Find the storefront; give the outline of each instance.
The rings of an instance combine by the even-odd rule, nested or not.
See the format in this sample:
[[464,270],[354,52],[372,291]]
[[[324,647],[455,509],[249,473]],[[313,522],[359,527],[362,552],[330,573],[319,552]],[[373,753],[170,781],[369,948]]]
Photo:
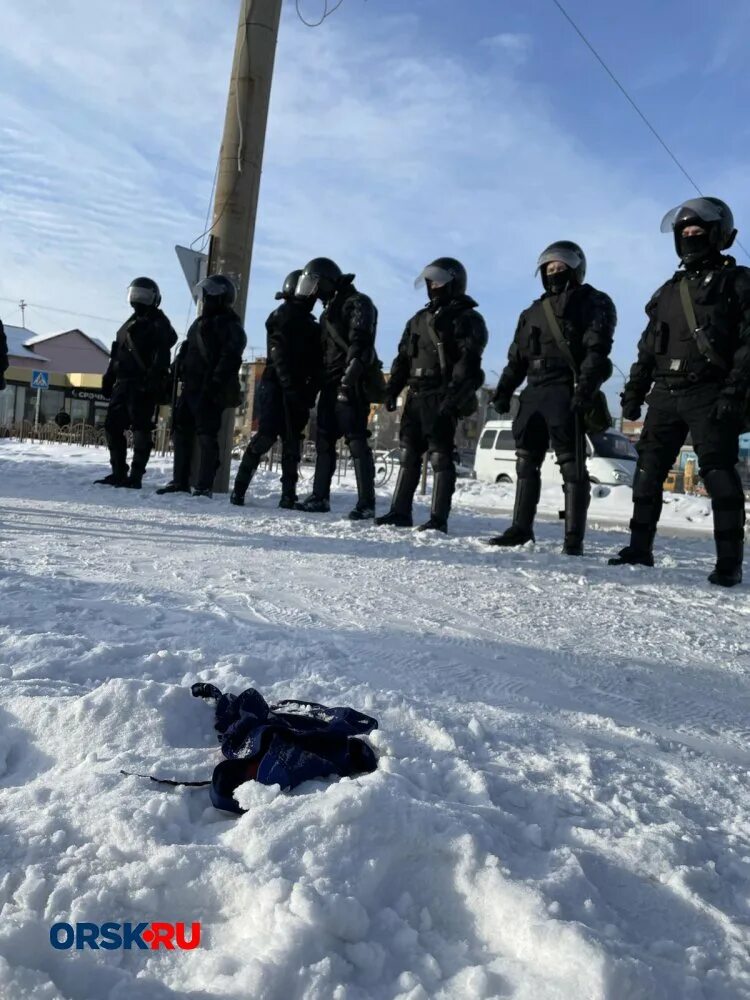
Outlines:
[[30,387],[31,370],[11,367],[6,373],[6,388],[0,392],[0,428],[19,424],[23,421],[34,423],[36,419],[37,397],[39,402],[38,424],[50,423],[61,410],[69,414],[72,423],[84,423],[99,427],[103,426],[108,404],[100,390],[102,377],[98,375],[77,374],[61,375],[50,372],[48,388],[39,391]]

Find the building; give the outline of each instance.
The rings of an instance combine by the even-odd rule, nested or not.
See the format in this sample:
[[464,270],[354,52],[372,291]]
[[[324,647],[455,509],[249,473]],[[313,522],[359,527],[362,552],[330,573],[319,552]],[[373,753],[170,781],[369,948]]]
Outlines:
[[[101,392],[101,377],[109,362],[109,354],[100,342],[77,329],[41,336],[25,328],[5,325],[4,329],[8,343],[9,367],[5,374],[7,388],[0,392],[0,428],[27,421],[36,422],[38,397],[38,423],[49,422],[61,409],[70,414],[72,423],[85,422],[99,427],[103,424],[108,404]],[[38,391],[30,386],[34,370],[48,372],[50,388]]]

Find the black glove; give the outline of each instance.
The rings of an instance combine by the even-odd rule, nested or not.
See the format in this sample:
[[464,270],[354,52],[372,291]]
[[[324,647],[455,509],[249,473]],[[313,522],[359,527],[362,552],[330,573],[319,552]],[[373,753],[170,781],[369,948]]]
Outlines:
[[512,395],[502,390],[498,389],[492,399],[492,406],[500,416],[508,413],[510,409]]
[[570,407],[571,411],[578,414],[582,414],[591,408],[592,401],[590,396],[579,389],[576,389],[571,400]]
[[396,411],[398,403],[396,396],[387,395],[384,401],[384,405],[387,412],[391,413]]
[[114,375],[109,371],[104,374],[102,378],[102,386],[101,391],[105,398],[106,399],[111,399],[115,381]]
[[348,404],[352,402],[354,394],[353,390],[349,386],[342,382],[338,388],[336,400],[340,403]]
[[624,418],[630,421],[635,421],[640,420],[642,405],[635,397],[621,394],[621,411]]
[[712,418],[717,421],[724,422],[738,422],[742,416],[743,404],[743,399],[733,395],[720,395],[715,404],[712,413]]
[[440,417],[449,418],[457,418],[457,408],[455,400],[447,398],[441,402],[438,413]]

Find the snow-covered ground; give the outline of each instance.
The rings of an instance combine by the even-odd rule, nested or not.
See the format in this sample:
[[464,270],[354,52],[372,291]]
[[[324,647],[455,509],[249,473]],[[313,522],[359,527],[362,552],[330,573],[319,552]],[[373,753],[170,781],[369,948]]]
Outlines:
[[[474,1000],[511,997],[520,1000],[719,1000],[750,997],[749,599],[746,586],[727,592],[705,582],[714,557],[706,501],[669,498],[655,569],[607,567],[605,558],[625,542],[630,496],[619,488],[593,500],[586,558],[562,557],[560,522],[539,520],[536,547],[498,552],[483,541],[506,523],[513,496],[500,488],[462,482],[448,538],[348,523],[352,487],[339,486],[330,516],[278,511],[276,475],[261,474],[244,510],[225,501],[155,496],[153,486],[169,477],[165,462],[155,460],[140,494],[90,485],[107,468],[105,451],[0,442],[0,908],[0,998],[10,1000],[205,1000],[222,997],[270,1000]],[[254,685],[270,700],[291,696],[356,707],[378,717],[379,770],[361,779],[303,785],[293,795],[250,783],[238,792],[249,812],[239,818],[214,810],[204,789],[168,788],[119,774],[120,768],[194,780],[208,776],[218,759],[210,707],[190,696],[189,685],[200,678],[236,692]],[[204,939],[195,951],[56,951],[48,941],[55,921],[201,920]],[[547,513],[560,506],[557,489],[543,498]]]

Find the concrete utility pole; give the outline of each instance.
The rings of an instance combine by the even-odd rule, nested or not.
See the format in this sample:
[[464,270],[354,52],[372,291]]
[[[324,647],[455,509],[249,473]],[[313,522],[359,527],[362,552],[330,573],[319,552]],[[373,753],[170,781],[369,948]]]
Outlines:
[[[221,273],[233,278],[238,288],[236,310],[244,322],[247,299],[254,233],[271,85],[282,0],[242,0],[228,98],[213,211],[213,222],[209,253],[208,273]],[[228,491],[234,422],[234,409],[224,412],[221,434],[221,464],[214,483],[214,491]]]

